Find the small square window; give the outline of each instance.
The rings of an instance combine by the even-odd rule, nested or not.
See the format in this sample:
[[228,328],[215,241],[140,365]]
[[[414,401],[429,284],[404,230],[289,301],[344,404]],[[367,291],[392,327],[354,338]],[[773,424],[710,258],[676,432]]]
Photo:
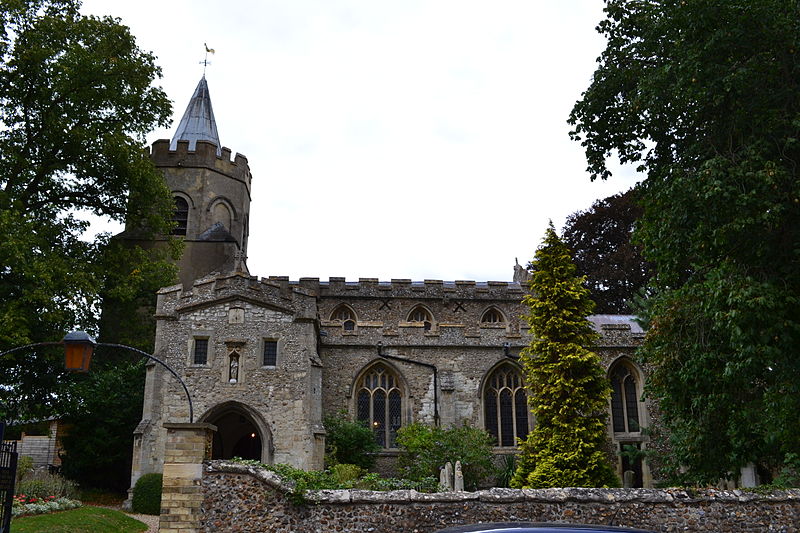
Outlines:
[[208,338],[195,338],[194,343],[193,364],[200,365],[206,365],[208,361]]
[[276,366],[277,360],[277,347],[278,343],[274,340],[264,340],[263,361],[263,366]]

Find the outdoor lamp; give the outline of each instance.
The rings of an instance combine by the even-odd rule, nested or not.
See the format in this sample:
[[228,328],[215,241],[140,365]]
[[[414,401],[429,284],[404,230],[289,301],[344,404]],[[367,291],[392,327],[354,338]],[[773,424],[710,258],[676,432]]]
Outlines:
[[82,331],[72,331],[63,337],[62,342],[65,346],[65,364],[66,370],[76,372],[88,372],[91,359],[96,342],[91,336]]

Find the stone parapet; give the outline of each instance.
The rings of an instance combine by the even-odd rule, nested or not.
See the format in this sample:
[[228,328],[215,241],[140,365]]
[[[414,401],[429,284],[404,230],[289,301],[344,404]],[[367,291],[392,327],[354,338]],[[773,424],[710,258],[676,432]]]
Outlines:
[[237,531],[310,532],[338,531],[345,533],[393,533],[397,531],[429,533],[448,526],[480,522],[523,521],[625,526],[668,532],[678,531],[731,533],[771,531],[795,532],[800,519],[800,489],[759,493],[738,490],[630,489],[586,489],[572,488],[533,490],[498,489],[470,492],[424,494],[411,490],[380,492],[356,490],[309,491],[305,495],[309,505],[298,505],[289,499],[289,488],[273,475],[256,467],[213,461],[204,466],[203,487],[202,530],[208,532]]
[[153,142],[150,152],[150,156],[156,167],[206,168],[211,169],[249,185],[252,179],[247,158],[238,152],[231,160],[232,151],[226,147],[221,147],[221,156],[216,155],[216,145],[212,142],[200,140],[196,141],[196,150],[192,151],[188,150],[189,140],[178,141],[176,150],[169,150],[170,140],[163,139]]
[[296,319],[314,320],[317,316],[315,300],[308,291],[300,287],[292,287],[270,280],[261,280],[243,273],[229,273],[224,275],[216,274],[195,281],[191,288],[186,289],[181,285],[176,285],[159,290],[156,311],[157,318],[168,318],[200,308],[219,304],[234,300],[249,301],[257,305],[268,307],[294,315]]
[[404,298],[440,300],[444,298],[506,300],[521,301],[525,292],[518,282],[498,281],[479,282],[468,280],[445,281],[441,280],[433,280],[413,281],[409,279],[393,279],[389,281],[381,281],[377,278],[361,278],[357,281],[348,281],[343,277],[332,277],[323,282],[318,278],[302,278],[298,281],[290,281],[285,277],[269,277],[269,280],[278,280],[293,286],[300,286],[313,290],[323,298]]

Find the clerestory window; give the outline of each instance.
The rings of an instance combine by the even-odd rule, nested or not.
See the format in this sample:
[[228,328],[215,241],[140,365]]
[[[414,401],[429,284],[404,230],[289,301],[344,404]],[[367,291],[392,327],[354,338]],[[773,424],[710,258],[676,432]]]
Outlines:
[[344,331],[354,331],[356,326],[356,316],[353,310],[349,306],[342,304],[335,309],[331,315],[331,320],[340,322]]
[[499,310],[495,308],[491,308],[484,312],[481,318],[481,323],[490,324],[501,324],[505,322],[505,318]]
[[432,328],[433,320],[430,312],[423,306],[419,305],[412,309],[408,316],[407,322],[417,322],[422,323],[425,331],[430,331]]

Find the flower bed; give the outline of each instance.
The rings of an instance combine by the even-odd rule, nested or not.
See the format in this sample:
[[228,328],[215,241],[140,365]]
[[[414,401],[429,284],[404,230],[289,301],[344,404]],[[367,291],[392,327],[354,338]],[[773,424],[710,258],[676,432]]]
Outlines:
[[12,507],[12,517],[27,515],[43,514],[76,508],[82,506],[81,502],[64,497],[49,496],[42,498],[22,494],[14,495]]

